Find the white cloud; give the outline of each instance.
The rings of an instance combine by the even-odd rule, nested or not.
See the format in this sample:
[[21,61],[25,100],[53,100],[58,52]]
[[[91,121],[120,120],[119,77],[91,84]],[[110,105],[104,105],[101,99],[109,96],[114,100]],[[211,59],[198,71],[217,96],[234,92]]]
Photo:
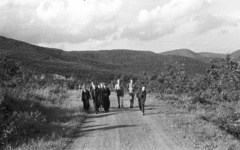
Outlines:
[[154,9],[150,10],[141,10],[135,20],[125,29],[123,33],[123,37],[144,40],[150,40],[157,39],[163,36],[169,35],[177,32],[198,33],[196,34],[207,32],[214,29],[219,28],[223,26],[235,25],[236,20],[232,21],[228,18],[214,15],[211,14],[206,10],[214,3],[210,0],[172,0],[171,2],[166,4],[162,6],[158,6]]
[[[238,25],[238,21],[235,20],[235,19],[228,17],[220,16],[216,16],[209,14],[203,14],[198,16],[197,17],[196,15],[194,19],[196,23],[195,30],[194,32],[197,34],[202,34],[209,31],[216,29],[219,29],[224,30],[224,29],[221,28],[232,27],[234,27]],[[226,31],[226,28],[225,30]]]
[[5,36],[12,37],[29,42],[34,43],[47,43],[76,42],[80,42],[85,41],[91,39],[103,39],[117,31],[117,25],[113,23],[113,20],[117,18],[118,12],[122,5],[121,0],[51,0],[36,0],[32,1],[28,0],[4,0],[0,2],[0,34]]

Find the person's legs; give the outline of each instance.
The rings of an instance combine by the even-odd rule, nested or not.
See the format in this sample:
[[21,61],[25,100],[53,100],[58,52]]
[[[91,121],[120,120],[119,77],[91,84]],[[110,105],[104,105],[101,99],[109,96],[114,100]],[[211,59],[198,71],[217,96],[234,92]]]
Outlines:
[[93,101],[95,113],[97,114],[97,105],[95,100]]
[[141,102],[142,108],[142,112],[143,116],[144,114],[145,109],[144,111],[145,107],[144,109],[145,105],[143,99]]
[[83,103],[83,109],[86,110],[86,105],[84,100],[82,101]]
[[104,107],[105,112],[108,112],[109,107],[108,100],[106,97],[104,97],[102,103],[103,109]]
[[89,110],[90,107],[89,100],[86,100],[85,104],[86,102],[86,110]]
[[117,96],[118,102],[118,108],[120,108],[120,96]]
[[107,111],[109,111],[110,105],[110,101],[108,97],[107,102]]
[[130,103],[130,108],[132,108],[132,95],[133,94],[129,93]]
[[122,96],[120,97],[121,101],[121,107],[123,108],[124,107],[123,104],[123,97]]
[[97,108],[97,112],[99,112],[100,104],[100,102],[98,100],[96,103]]
[[99,102],[97,97],[95,97],[94,100],[94,104],[96,115],[99,111]]
[[134,106],[134,94],[133,92],[132,101],[132,109]]
[[104,111],[107,112],[108,110],[107,106],[106,105],[102,106],[104,107]]
[[139,109],[142,110],[141,105],[141,101],[142,100],[138,99]]
[[132,93],[130,93],[130,108],[133,108],[134,104],[134,94]]

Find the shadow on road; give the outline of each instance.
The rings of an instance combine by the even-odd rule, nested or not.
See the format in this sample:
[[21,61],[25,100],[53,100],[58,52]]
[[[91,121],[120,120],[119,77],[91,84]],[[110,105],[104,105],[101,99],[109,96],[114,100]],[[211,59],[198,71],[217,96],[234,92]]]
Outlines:
[[97,125],[85,126],[81,127],[81,129],[90,128],[97,127],[106,126],[108,124],[103,124],[101,125]]
[[82,130],[81,133],[87,133],[95,131],[104,130],[102,131],[116,129],[120,128],[135,127],[138,125],[115,125],[113,126],[107,126],[99,128],[88,129],[86,130]]
[[104,113],[106,112],[100,112],[97,114],[96,115],[93,111],[93,113],[90,113],[92,114],[87,117],[88,119],[99,118],[106,117],[112,115],[116,114],[114,113],[116,112],[110,112]]
[[[118,125],[110,126],[106,126],[106,124],[102,124],[102,125],[89,126],[90,129],[85,129],[88,127],[82,127],[80,132],[74,135],[73,138],[75,138],[75,139],[83,136],[86,137],[91,136],[90,134],[93,132],[98,131],[102,131],[111,130],[123,128],[135,127],[138,125]],[[100,127],[101,126],[103,127]]]

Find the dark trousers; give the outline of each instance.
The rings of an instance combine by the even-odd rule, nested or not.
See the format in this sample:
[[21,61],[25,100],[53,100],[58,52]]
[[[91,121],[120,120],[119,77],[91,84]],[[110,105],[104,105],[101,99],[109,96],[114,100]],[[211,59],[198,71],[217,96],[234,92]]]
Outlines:
[[83,100],[83,106],[84,110],[88,110],[90,106],[89,101],[90,100]]
[[143,115],[145,111],[145,103],[144,99],[138,99],[139,109],[142,111]]
[[103,100],[103,107],[106,112],[109,111],[110,106],[110,102],[109,98],[107,98]]
[[94,100],[93,102],[95,111],[96,113],[99,112],[99,107],[100,105],[98,101]]
[[122,108],[123,106],[123,97],[121,96],[117,96],[118,102],[119,107],[121,103]]
[[129,93],[130,101],[130,107],[132,108],[134,105],[134,93]]

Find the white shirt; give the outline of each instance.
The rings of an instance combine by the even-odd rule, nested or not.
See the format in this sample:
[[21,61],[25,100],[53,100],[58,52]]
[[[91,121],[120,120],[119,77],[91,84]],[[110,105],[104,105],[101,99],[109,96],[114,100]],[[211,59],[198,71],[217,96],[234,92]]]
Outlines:
[[119,84],[116,84],[115,86],[115,90],[120,90],[121,88]]

